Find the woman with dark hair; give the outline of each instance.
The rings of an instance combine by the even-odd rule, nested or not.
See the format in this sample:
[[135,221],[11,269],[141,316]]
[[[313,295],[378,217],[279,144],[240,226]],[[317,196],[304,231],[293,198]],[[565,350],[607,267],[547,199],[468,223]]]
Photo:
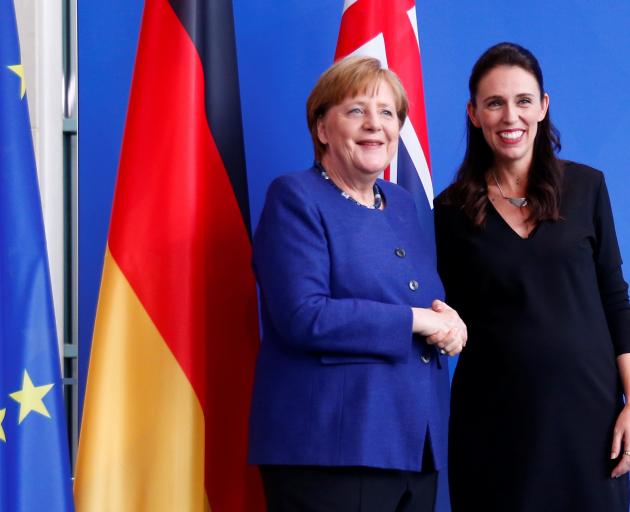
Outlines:
[[555,158],[561,143],[549,117],[549,96],[544,90],[542,73],[536,57],[517,44],[502,43],[489,48],[475,64],[469,81],[470,99],[467,108],[467,150],[454,183],[436,199],[435,216],[439,271],[445,287],[447,301],[458,310],[469,329],[469,342],[458,363],[453,380],[449,440],[449,476],[453,511],[541,512],[628,511],[628,471],[630,467],[630,406],[624,406],[623,395],[630,393],[630,308],[608,195],[602,173],[589,167]]

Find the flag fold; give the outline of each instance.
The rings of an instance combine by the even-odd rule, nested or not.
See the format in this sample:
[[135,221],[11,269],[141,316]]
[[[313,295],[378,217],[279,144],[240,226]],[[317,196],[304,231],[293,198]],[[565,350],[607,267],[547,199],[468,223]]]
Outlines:
[[59,353],[52,299],[45,235],[28,111],[26,79],[21,59],[13,0],[0,0],[0,510],[15,512],[68,512],[73,510],[68,444]]
[[94,331],[76,475],[75,496],[79,512],[150,510],[154,512],[179,510],[225,512],[262,510],[262,490],[256,468],[246,466],[247,423],[258,338],[256,291],[251,265],[248,205],[231,1],[146,0],[135,66]]

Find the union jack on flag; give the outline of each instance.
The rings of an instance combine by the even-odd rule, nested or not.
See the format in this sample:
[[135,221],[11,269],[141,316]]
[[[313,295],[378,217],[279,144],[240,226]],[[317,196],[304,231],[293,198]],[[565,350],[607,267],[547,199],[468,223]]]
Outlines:
[[384,67],[392,70],[398,75],[408,95],[410,107],[408,117],[400,132],[400,140],[398,153],[384,173],[384,179],[397,183],[407,189],[414,197],[422,228],[426,230],[426,235],[433,239],[433,222],[432,218],[433,190],[430,167],[428,136],[424,100],[415,0],[345,0],[335,57],[335,61],[350,55],[368,55],[379,59]]

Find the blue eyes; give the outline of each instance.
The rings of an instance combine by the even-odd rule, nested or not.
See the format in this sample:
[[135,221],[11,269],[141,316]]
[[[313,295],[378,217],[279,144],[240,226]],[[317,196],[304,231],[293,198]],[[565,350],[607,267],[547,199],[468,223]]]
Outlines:
[[[355,108],[351,108],[348,112],[349,115],[357,116],[364,115],[365,112],[363,108],[357,107],[353,107]],[[385,116],[390,118],[394,116],[394,114],[391,110],[387,109],[384,109],[379,111],[379,115]]]

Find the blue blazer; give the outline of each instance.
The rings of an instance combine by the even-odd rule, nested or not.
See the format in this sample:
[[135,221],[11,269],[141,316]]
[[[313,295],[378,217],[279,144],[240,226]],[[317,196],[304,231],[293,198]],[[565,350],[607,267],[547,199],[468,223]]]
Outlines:
[[426,437],[431,448],[437,470],[445,466],[448,405],[448,372],[446,358],[413,333],[411,306],[430,307],[433,298],[443,298],[443,289],[436,270],[432,240],[424,240],[412,198],[402,187],[379,180],[386,206],[384,210],[367,209],[343,197],[338,189],[315,168],[278,178],[271,184],[253,243],[254,268],[260,288],[263,337],[257,365],[250,423],[249,462],[259,464],[362,466],[420,471]]

